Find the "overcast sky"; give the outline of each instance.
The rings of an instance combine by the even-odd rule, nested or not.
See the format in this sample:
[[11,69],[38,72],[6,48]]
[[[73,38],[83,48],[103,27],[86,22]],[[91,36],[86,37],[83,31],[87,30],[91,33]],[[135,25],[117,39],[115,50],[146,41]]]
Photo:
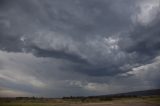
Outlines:
[[131,91],[140,90],[153,89],[160,88],[160,0],[0,0],[0,96],[29,96],[52,97],[75,96],[100,95]]

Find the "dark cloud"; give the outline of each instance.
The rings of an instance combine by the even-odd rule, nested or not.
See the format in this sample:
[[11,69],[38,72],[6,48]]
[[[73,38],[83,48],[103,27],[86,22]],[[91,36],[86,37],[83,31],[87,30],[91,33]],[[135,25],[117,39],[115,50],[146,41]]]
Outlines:
[[[101,90],[107,89],[111,92],[113,91],[120,92],[128,85],[128,91],[130,88],[130,83],[141,87],[135,89],[139,89],[159,87],[159,83],[156,82],[160,79],[154,74],[155,80],[152,76],[148,81],[145,76],[147,75],[144,71],[141,74],[144,79],[140,79],[141,76],[136,77],[135,73],[140,73],[139,70],[149,70],[146,68],[155,67],[157,68],[151,68],[154,72],[158,74],[157,67],[158,62],[154,60],[160,55],[160,39],[159,0],[155,0],[151,1],[147,0],[136,0],[132,1],[126,0],[118,0],[120,1],[112,0],[69,0],[53,0],[29,0],[25,1],[17,0],[12,1],[4,0],[0,0],[0,59],[1,57],[0,66],[0,77],[2,80],[0,83],[4,87],[27,92],[35,92],[35,87],[41,92],[41,87],[47,86],[44,83],[48,81],[49,83],[46,89],[49,91],[39,95],[46,95],[50,96],[54,94],[57,96],[67,95],[71,94],[76,95],[82,94],[87,95],[92,94],[94,90],[98,94],[105,93]],[[28,78],[27,77],[21,78],[21,76],[26,75],[34,81],[32,82],[27,82]],[[14,71],[20,74],[16,77],[14,76]],[[148,84],[149,81],[155,83],[152,85]],[[101,89],[97,86],[101,86],[105,89]],[[137,80],[141,80],[143,82],[138,82]],[[50,91],[54,91],[51,95]],[[145,85],[142,83],[146,81]],[[150,73],[152,72],[148,71],[146,72]],[[54,86],[48,86],[50,84]],[[81,93],[77,93],[78,90]],[[8,71],[12,69],[13,71]]]
[[5,51],[14,52],[22,52],[22,48],[24,47],[23,43],[20,41],[19,37],[15,37],[14,35],[9,37],[7,37],[7,34],[5,34],[1,33],[1,37],[0,42],[1,43],[0,48]]
[[159,28],[160,24],[159,24],[160,22],[157,22],[157,23],[151,26],[147,26],[143,27],[144,26],[138,26],[131,32],[130,33],[129,37],[128,35],[129,39],[133,42],[129,42],[132,44],[127,45],[125,45],[129,47],[126,47],[126,51],[128,52],[132,52],[135,51],[141,54],[152,55],[156,54],[155,52],[159,51],[160,47],[159,49],[159,42],[160,44],[159,39],[160,30]]
[[148,62],[148,63],[152,61],[152,59],[153,59],[158,55],[159,55],[160,48],[159,43],[160,45],[160,40],[159,40],[160,38],[159,33],[160,35],[160,30],[159,25],[160,27],[160,21],[154,20],[157,22],[155,23],[150,26],[144,26],[140,25],[136,26],[134,30],[126,34],[125,38],[124,39],[122,38],[119,42],[119,44],[122,49],[123,50],[128,53],[131,53],[136,52],[138,56],[138,57],[136,61],[137,63],[141,63],[144,64]]
[[33,47],[34,52],[34,56],[35,55],[39,57],[47,57],[62,58],[73,62],[87,64],[87,61],[79,56],[74,54],[65,53],[65,51],[50,50],[45,50],[37,47]]

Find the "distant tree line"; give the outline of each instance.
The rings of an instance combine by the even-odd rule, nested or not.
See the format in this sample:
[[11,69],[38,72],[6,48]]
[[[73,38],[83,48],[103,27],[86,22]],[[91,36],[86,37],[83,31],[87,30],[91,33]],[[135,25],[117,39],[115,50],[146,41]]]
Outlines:
[[133,95],[126,95],[122,94],[120,95],[112,95],[98,96],[86,96],[88,97],[80,96],[76,96],[64,97],[61,99],[66,100],[77,100],[78,101],[79,100],[83,102],[88,101],[110,101],[114,99],[115,98],[134,98],[139,96]]

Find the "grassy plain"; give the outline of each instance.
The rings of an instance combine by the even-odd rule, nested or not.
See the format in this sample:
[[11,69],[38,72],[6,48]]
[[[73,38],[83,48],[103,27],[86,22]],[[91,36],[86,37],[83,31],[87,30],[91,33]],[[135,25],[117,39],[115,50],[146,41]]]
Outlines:
[[0,100],[0,106],[160,106],[160,96],[154,96],[150,97],[140,97],[124,98],[115,98],[108,100],[101,100],[98,98],[94,98],[88,99],[88,98],[84,100],[80,99],[49,99],[43,98],[45,99],[36,99],[38,98],[30,99],[20,99],[10,98],[6,99],[2,98]]

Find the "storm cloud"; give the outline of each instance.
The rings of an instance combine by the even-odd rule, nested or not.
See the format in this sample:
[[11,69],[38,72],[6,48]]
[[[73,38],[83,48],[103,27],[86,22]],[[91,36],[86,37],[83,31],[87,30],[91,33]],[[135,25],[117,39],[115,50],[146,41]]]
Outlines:
[[28,0],[24,1],[18,0],[11,1],[7,0],[0,0],[0,96],[40,96],[53,97],[89,95],[95,95],[115,93],[128,91],[149,89],[154,88],[159,88],[160,62],[160,0],[136,0],[132,1],[128,0],[63,0]]

